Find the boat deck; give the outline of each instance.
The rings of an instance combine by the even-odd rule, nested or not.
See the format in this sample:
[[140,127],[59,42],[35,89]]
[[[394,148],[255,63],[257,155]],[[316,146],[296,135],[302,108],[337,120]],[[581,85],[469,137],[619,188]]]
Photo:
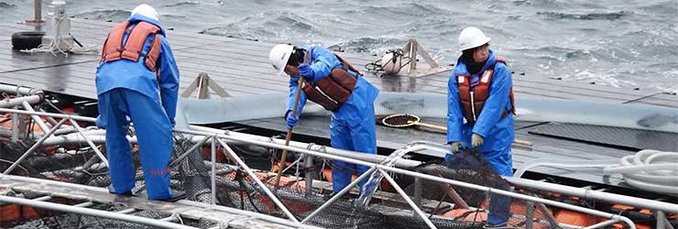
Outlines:
[[[260,95],[274,92],[287,93],[287,79],[275,76],[267,57],[269,49],[275,44],[270,43],[169,30],[168,36],[181,71],[181,92],[204,71],[232,96]],[[97,53],[52,56],[48,54],[28,54],[11,50],[10,34],[20,31],[33,30],[32,26],[3,22],[0,31],[8,36],[0,36],[0,82],[41,89],[85,98],[96,99],[94,76],[99,58]],[[588,82],[567,82],[556,79],[548,79],[533,75],[515,74],[514,79],[514,88],[517,97],[526,96],[535,96],[548,98],[602,100],[620,104],[642,104],[673,108],[678,108],[678,96],[653,90],[637,90],[596,85]],[[542,123],[521,123],[517,124],[517,138],[535,143],[531,148],[516,147],[513,151],[514,167],[518,167],[534,159],[554,161],[575,160],[611,160],[635,153],[634,151],[532,134]],[[449,71],[421,77],[381,77],[367,73],[365,78],[383,91],[446,94]],[[424,140],[445,143],[445,134],[411,129],[394,129],[378,126],[377,132],[379,148],[393,149],[413,140]],[[71,32],[76,39],[86,46],[100,47],[112,23],[79,19],[72,19]],[[539,166],[531,171],[553,176],[563,177],[603,184],[619,185],[620,177],[603,177],[599,170],[585,169],[559,169]],[[317,124],[309,124],[295,129],[295,133],[323,137],[329,136],[327,128],[327,119],[317,118]],[[272,130],[285,131],[281,121],[270,119],[240,122],[240,124]],[[342,55],[356,66],[360,67],[378,58],[364,53],[342,53]],[[444,125],[444,120],[430,120],[430,122]]]

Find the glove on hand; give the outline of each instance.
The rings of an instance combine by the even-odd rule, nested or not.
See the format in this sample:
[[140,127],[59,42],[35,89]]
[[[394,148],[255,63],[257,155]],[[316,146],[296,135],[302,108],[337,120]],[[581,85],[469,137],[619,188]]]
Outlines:
[[472,137],[472,147],[478,147],[483,144],[484,140],[485,139],[481,136],[477,134],[473,134]]
[[286,117],[286,126],[288,129],[292,129],[296,124],[298,120],[298,119],[294,114],[293,116],[291,111],[288,111]]
[[458,141],[456,142],[452,142],[450,145],[450,150],[452,153],[456,153],[460,148],[462,143]]
[[300,64],[298,68],[299,68],[299,75],[307,79],[311,79],[311,81],[314,77],[314,72],[310,65],[306,64]]

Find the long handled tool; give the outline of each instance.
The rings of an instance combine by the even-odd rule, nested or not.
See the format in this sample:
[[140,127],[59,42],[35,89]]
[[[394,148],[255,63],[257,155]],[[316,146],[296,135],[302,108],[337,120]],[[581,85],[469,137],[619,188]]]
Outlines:
[[[277,175],[276,176],[274,189],[277,190],[278,186],[279,186],[280,178],[283,172],[285,163],[286,163],[286,159],[288,151],[287,149],[283,149],[283,151],[278,167]],[[295,118],[298,111],[298,106],[302,89],[303,78],[299,77],[297,90],[295,94],[295,96],[293,108],[291,115]],[[291,139],[293,127],[290,127],[287,132],[285,142],[285,146],[289,146],[289,143]]]
[[443,126],[436,125],[423,123],[421,122],[421,118],[415,115],[411,114],[394,114],[384,117],[381,121],[382,124],[389,127],[402,128],[414,126],[421,126],[446,132],[447,128]]
[[[447,128],[444,126],[435,125],[431,124],[421,123],[421,118],[415,115],[411,114],[394,114],[384,117],[381,121],[382,124],[389,127],[402,128],[414,126],[420,126],[446,132]],[[514,139],[514,144],[529,147],[533,145],[533,143],[528,141],[522,140]]]

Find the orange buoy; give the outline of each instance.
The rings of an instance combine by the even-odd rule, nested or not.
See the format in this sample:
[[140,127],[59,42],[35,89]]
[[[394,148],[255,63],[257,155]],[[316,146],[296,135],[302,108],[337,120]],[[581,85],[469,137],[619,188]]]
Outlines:
[[35,219],[41,217],[37,210],[31,207],[24,206],[12,204],[0,207],[0,223],[5,223],[31,219]]
[[555,217],[558,222],[577,226],[581,226],[583,227],[592,225],[601,222],[599,218],[582,213],[565,209],[556,212]]

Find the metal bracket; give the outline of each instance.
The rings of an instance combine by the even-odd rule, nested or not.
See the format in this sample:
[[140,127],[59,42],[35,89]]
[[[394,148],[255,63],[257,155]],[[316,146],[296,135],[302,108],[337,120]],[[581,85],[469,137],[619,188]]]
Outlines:
[[186,88],[184,92],[182,92],[181,97],[187,98],[190,97],[193,92],[197,90],[198,91],[197,96],[198,99],[210,99],[210,94],[209,89],[211,89],[218,95],[223,98],[227,97],[231,97],[231,95],[225,91],[222,87],[219,86],[217,82],[210,78],[207,73],[201,72],[195,80]]
[[[410,39],[403,47],[403,53],[405,56],[409,56],[411,60],[409,64],[406,75],[410,77],[419,77],[437,73],[450,70],[454,67],[450,66],[439,66],[438,64],[426,50],[418,43],[416,39]],[[429,69],[425,70],[417,69],[417,56],[421,56],[425,62],[429,65]]]

